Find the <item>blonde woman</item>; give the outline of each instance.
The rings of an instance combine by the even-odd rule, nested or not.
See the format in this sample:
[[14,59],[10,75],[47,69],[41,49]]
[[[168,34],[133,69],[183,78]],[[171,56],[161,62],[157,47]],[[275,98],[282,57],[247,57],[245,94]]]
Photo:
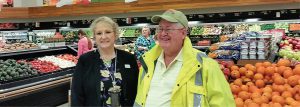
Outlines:
[[80,56],[78,63],[76,66],[76,70],[73,75],[72,85],[71,92],[71,106],[132,106],[135,98],[137,89],[138,73],[138,69],[136,60],[134,55],[125,51],[116,49],[113,45],[118,37],[118,26],[111,18],[107,17],[100,17],[93,21],[90,27],[93,33],[93,37],[97,46],[97,49],[86,53]]

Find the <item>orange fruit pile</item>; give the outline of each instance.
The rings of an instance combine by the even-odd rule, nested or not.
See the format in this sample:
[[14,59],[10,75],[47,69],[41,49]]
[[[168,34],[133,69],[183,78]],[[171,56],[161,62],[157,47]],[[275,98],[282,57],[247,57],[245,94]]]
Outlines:
[[276,63],[272,64],[271,62],[256,63],[255,65],[247,64],[243,67],[231,66],[231,79],[230,87],[234,96],[237,107],[300,107],[300,64],[292,68],[290,60],[282,59]]

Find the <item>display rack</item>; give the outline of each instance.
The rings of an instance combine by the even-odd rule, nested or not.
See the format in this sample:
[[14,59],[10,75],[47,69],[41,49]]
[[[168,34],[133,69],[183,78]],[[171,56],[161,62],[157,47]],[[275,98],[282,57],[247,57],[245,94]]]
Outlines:
[[68,100],[68,91],[70,87],[70,77],[66,77],[68,78],[63,78],[36,85],[35,85],[17,90],[12,91],[0,94],[0,106],[57,106],[67,102]]
[[[70,88],[70,77],[71,77],[75,67],[71,67],[69,68],[61,69],[57,71],[49,73],[45,73],[39,74],[35,76],[18,79],[12,81],[4,82],[0,83],[0,106],[55,106],[59,105],[63,103],[67,102],[68,97],[67,93]],[[2,60],[13,59],[17,60],[22,59],[28,59],[40,57],[50,55],[66,54],[71,54],[76,55],[76,52],[73,46],[63,46],[65,47],[60,47],[45,49],[40,49],[24,51],[6,53],[0,54],[0,57]],[[50,95],[47,99],[41,97],[41,96]]]
[[10,43],[14,43],[18,41],[19,42],[24,42],[28,41],[28,34],[27,32],[29,31],[25,30],[17,30],[15,31],[0,31],[1,36],[5,39],[6,42]]

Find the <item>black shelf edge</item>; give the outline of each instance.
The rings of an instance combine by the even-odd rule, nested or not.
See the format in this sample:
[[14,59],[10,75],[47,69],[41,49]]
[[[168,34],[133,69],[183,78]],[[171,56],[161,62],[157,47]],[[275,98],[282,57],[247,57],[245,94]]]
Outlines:
[[44,83],[56,80],[62,79],[67,77],[71,77],[74,70],[74,68],[70,68],[70,69],[63,70],[58,72],[54,72],[47,74],[42,75],[30,78],[29,78],[22,80],[16,81],[9,83],[4,84],[0,84],[0,94],[3,93],[11,91],[28,87]]
[[65,46],[63,47],[50,48],[46,49],[38,49],[30,50],[18,51],[14,51],[10,52],[0,53],[0,57],[11,56],[19,55],[28,54],[42,52],[46,52],[60,50],[68,48]]

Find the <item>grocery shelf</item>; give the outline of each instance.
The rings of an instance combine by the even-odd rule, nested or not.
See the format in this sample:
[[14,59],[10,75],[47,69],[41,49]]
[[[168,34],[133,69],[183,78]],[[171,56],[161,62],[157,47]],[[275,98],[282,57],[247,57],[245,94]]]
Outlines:
[[70,45],[72,46],[68,46],[66,47],[74,51],[75,52],[79,51],[77,49],[78,46],[76,45]]
[[35,49],[22,50],[8,51],[4,52],[0,52],[0,55],[5,54],[15,53],[24,52],[31,51],[42,50],[39,48],[33,48]]
[[23,88],[16,90],[4,93],[0,93],[0,102],[1,102],[0,106],[56,106],[67,102],[68,100],[68,90],[70,89],[70,85],[71,77],[68,77],[64,78],[58,79],[29,87]]
[[6,89],[1,89],[0,92],[0,101],[3,100],[1,101],[5,100],[8,100],[7,93],[10,93],[14,91],[19,90],[24,88],[33,87],[37,85],[39,85],[53,81],[54,81],[70,77],[72,75],[64,75],[66,76],[62,76],[46,79],[48,80],[44,80],[28,84],[23,85],[10,88]]
[[[17,60],[22,59],[34,58],[48,55],[53,55],[67,53],[76,54],[77,52],[74,46],[62,46],[60,47],[56,47],[44,49],[38,48],[40,49],[36,49],[26,50],[16,51],[6,52],[0,53],[0,57],[2,60],[9,59],[13,59]],[[73,49],[69,48],[72,47]]]
[[3,93],[15,90],[32,86],[48,82],[55,80],[72,76],[73,70],[74,72],[74,67],[66,69],[64,69],[50,73],[45,74],[41,74],[38,76],[33,77],[29,77],[29,78],[16,81],[5,83],[0,84],[0,94]]
[[35,49],[25,50],[21,50],[6,52],[0,52],[0,57],[5,56],[10,56],[14,55],[27,54],[39,52],[45,52],[58,50],[65,49],[65,47],[58,47],[60,48],[55,48],[41,49]]

